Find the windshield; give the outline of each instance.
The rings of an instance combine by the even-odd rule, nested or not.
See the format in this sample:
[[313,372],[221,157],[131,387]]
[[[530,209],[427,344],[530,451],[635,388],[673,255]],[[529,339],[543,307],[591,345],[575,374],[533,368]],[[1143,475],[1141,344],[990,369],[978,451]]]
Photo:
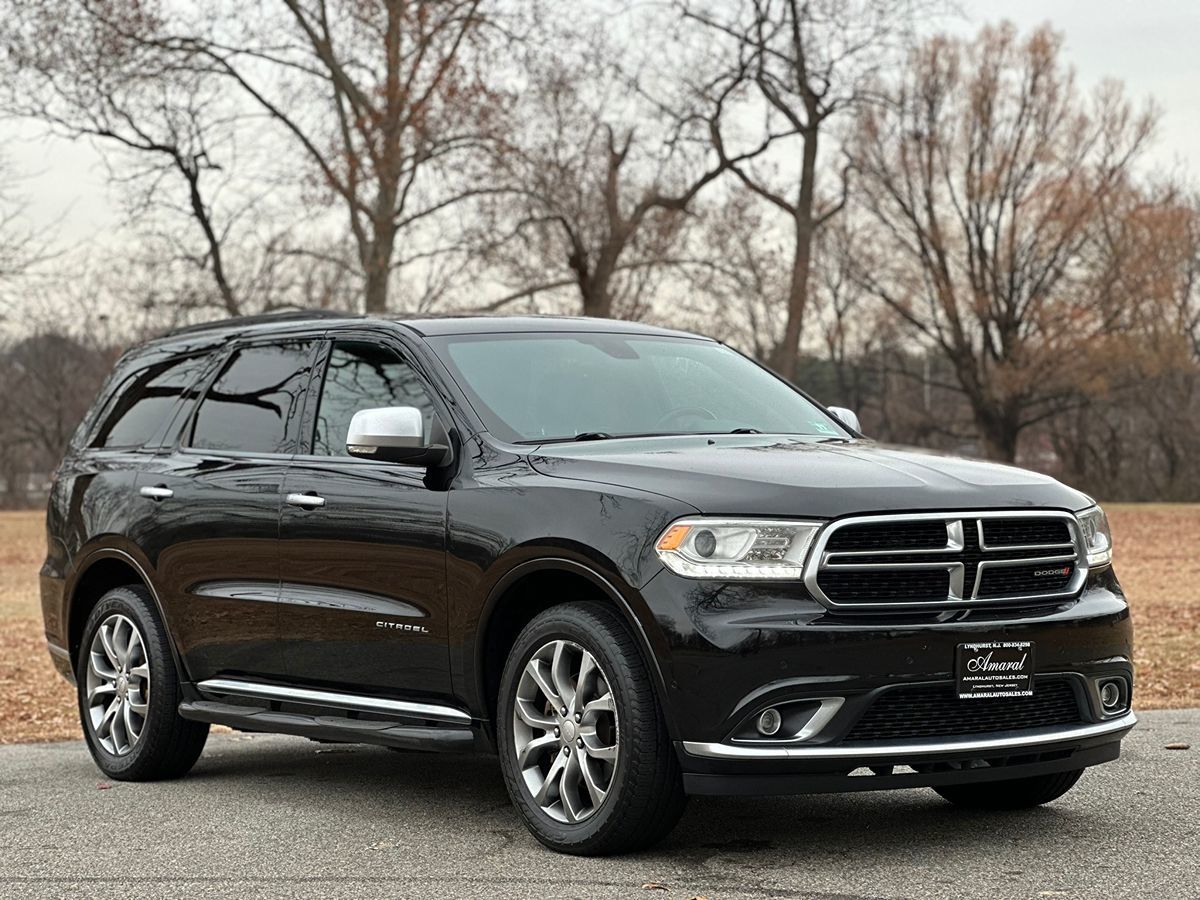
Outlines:
[[837,423],[789,385],[735,351],[709,340],[667,337],[585,333],[444,335],[430,340],[493,435],[516,443],[667,434],[766,433],[846,438],[848,434]]

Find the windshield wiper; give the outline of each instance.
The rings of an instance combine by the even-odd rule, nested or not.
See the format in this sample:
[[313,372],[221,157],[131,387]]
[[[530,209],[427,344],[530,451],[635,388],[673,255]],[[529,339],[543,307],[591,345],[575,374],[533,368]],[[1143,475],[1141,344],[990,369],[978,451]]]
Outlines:
[[751,427],[738,427],[726,433],[731,434],[762,434],[761,430]]
[[628,433],[612,433],[596,431],[594,432],[584,432],[574,436],[551,437],[522,440],[515,443],[526,445],[542,445],[559,443],[644,438],[667,437],[699,436],[706,433],[700,432],[650,432]]

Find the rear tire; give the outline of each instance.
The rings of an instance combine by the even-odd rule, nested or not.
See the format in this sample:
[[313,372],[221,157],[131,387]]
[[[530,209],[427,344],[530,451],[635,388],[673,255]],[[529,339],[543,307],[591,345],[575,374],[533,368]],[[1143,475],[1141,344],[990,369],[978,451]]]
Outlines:
[[1067,793],[1079,780],[1083,773],[1082,769],[1025,778],[973,784],[950,785],[933,788],[939,795],[950,802],[963,807],[986,810],[1013,810],[1035,807],[1055,800]]
[[167,636],[146,588],[130,586],[107,591],[90,614],[84,629],[76,667],[78,704],[84,735],[94,760],[103,773],[114,780],[147,781],[179,777],[188,772],[202,752],[210,725],[186,720],[178,716],[179,680]]
[[578,855],[610,855],[646,848],[661,840],[678,822],[686,803],[679,763],[667,730],[647,666],[629,628],[615,611],[595,603],[571,603],[549,609],[536,617],[518,636],[505,666],[499,693],[496,728],[502,769],[510,797],[530,831],[541,843],[556,851]]

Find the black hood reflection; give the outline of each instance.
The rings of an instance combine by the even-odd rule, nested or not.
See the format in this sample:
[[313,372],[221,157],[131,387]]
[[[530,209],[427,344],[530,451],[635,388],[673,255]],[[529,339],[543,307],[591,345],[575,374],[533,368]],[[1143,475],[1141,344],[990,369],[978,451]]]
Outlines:
[[1087,497],[1047,476],[1011,466],[861,441],[844,442],[775,435],[690,435],[684,436],[541,445],[530,457],[533,466],[547,476],[627,486],[666,496],[691,504],[705,513],[827,518],[856,513],[927,509],[1044,507],[1076,510],[1090,504]]

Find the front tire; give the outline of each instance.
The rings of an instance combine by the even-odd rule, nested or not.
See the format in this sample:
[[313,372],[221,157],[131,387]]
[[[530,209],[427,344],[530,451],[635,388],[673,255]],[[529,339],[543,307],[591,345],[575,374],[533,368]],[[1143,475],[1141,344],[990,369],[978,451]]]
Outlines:
[[1025,778],[970,784],[940,786],[933,788],[939,795],[950,802],[963,807],[985,810],[1013,810],[1029,808],[1052,802],[1067,793],[1079,780],[1083,773],[1082,769]]
[[518,637],[507,660],[500,687],[496,727],[502,770],[511,799],[533,835],[551,850],[579,855],[608,855],[641,849],[656,843],[674,827],[686,804],[680,770],[645,662],[630,630],[617,612],[595,603],[572,603],[552,608],[534,618]]
[[91,612],[84,629],[76,671],[81,722],[89,750],[102,773],[115,780],[146,781],[179,777],[188,772],[201,753],[210,725],[186,720],[178,715],[179,693],[178,676],[166,634],[147,591],[140,587],[120,587],[106,593]]

